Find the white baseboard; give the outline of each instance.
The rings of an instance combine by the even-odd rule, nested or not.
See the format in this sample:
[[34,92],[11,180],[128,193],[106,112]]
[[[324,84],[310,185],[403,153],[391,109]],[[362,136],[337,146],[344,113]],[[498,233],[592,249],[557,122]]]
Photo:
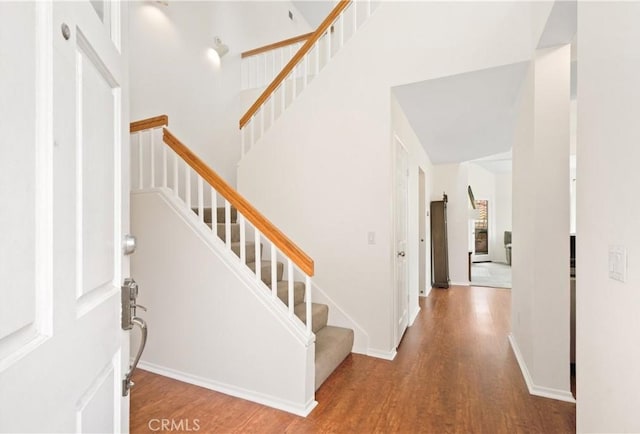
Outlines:
[[140,361],[138,368],[147,371],[190,384],[196,385],[202,387],[231,396],[243,399],[273,408],[285,411],[299,416],[306,417],[317,405],[317,401],[313,400],[302,405],[280,399],[272,396],[226,384],[161,366],[151,363]]
[[449,282],[450,286],[470,286],[470,282],[469,281],[459,282],[451,282],[453,281]]
[[396,357],[397,353],[395,349],[391,351],[381,351],[369,348],[366,355],[386,360],[392,360]]
[[540,386],[535,385],[528,369],[525,361],[514,337],[513,334],[509,334],[509,342],[516,358],[530,394],[533,395],[558,400],[572,403],[576,403],[575,399],[570,391],[568,391]]
[[413,325],[415,321],[421,310],[422,309],[418,306],[416,310],[412,314],[409,319],[408,325],[409,327]]
[[428,297],[430,294],[433,288],[432,287],[428,287],[427,289],[426,287],[424,294],[421,294],[418,296],[423,297]]

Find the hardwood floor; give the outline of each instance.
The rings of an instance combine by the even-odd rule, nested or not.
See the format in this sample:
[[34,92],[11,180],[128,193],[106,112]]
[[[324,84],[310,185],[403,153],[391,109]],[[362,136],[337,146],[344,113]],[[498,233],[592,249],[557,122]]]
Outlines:
[[318,405],[307,419],[139,370],[135,377],[131,400],[131,433],[158,432],[162,418],[183,423],[183,432],[194,430],[197,418],[198,432],[209,433],[451,433],[575,433],[575,404],[530,396],[508,342],[510,315],[510,290],[479,287],[452,287],[448,290],[434,289],[429,297],[421,300],[421,311],[413,326],[407,330],[394,361],[386,361],[355,354],[350,355],[317,392]]

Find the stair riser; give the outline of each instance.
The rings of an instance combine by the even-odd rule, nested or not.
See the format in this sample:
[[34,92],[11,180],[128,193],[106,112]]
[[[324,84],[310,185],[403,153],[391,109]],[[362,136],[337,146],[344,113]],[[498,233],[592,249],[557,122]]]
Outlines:
[[[316,333],[327,325],[328,317],[328,305],[312,303],[312,332]],[[306,324],[306,303],[302,303],[295,306],[295,313],[302,322]]]
[[[245,253],[246,259],[245,263],[250,263],[255,262],[255,243],[251,242],[252,243],[246,243]],[[240,258],[240,244],[232,244],[231,248],[234,253]],[[261,243],[260,248],[260,256],[262,256],[263,246]]]
[[[226,222],[225,213],[225,207],[217,207],[217,223],[222,223]],[[212,213],[210,207],[205,207],[203,209],[204,223],[212,223]],[[237,222],[237,211],[235,208],[231,208],[230,220],[233,224]],[[193,212],[198,213],[198,208],[192,208]]]
[[[304,283],[295,281],[294,284],[294,306],[304,302],[305,291],[305,287]],[[288,281],[279,281],[277,290],[278,296],[283,303],[288,306]]]
[[[270,262],[266,261],[262,261],[261,272],[261,279],[267,286],[271,286],[271,266]],[[276,281],[282,280],[284,267],[282,263],[278,262],[277,264]],[[255,263],[247,263],[250,269],[255,272]]]
[[[230,224],[231,234],[231,242],[240,242],[240,224]],[[217,226],[217,231],[218,237],[224,241],[226,241],[226,229],[224,223],[218,223]]]

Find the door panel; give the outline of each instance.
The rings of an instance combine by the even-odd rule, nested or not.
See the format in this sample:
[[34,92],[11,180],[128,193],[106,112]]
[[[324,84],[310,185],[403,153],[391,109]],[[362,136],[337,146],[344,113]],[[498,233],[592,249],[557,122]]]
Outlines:
[[76,61],[77,104],[78,122],[76,126],[76,135],[83,138],[78,143],[77,153],[82,162],[76,181],[82,195],[76,206],[81,223],[78,227],[78,250],[82,252],[82,265],[79,269],[79,295],[83,296],[92,291],[106,291],[118,286],[114,274],[115,250],[114,229],[117,223],[114,211],[114,175],[115,147],[117,134],[115,119],[120,117],[118,85],[83,35],[79,34]]
[[[38,134],[38,120],[46,109],[44,98],[38,84],[37,61],[44,55],[45,49],[37,31],[23,32],[24,28],[37,29],[38,14],[35,7],[1,2],[0,8],[0,92],[4,101],[0,106],[0,134],[2,138],[0,149],[0,199],[3,205],[0,215],[0,372],[43,342],[50,325],[49,303],[51,283],[46,264],[51,260],[51,253],[47,246],[50,233],[45,223],[51,211],[47,209],[49,179],[46,174],[37,171],[37,163],[46,164],[44,153],[49,144],[42,141]],[[16,35],[20,35],[21,44],[8,43],[16,39]],[[25,52],[33,55],[25,57]]]
[[125,61],[113,36],[113,28],[120,28],[120,8],[104,3],[110,22],[106,26],[88,1],[84,2],[50,2],[0,3],[0,89],[9,103],[0,105],[2,137],[11,139],[0,146],[0,200],[11,206],[0,214],[0,298],[0,416],[0,432],[118,432],[128,430],[128,398],[122,398],[122,381],[129,357],[128,336],[120,328],[120,288],[123,268],[129,268],[120,248],[124,231],[128,226],[128,186],[122,166],[127,121],[123,107]]

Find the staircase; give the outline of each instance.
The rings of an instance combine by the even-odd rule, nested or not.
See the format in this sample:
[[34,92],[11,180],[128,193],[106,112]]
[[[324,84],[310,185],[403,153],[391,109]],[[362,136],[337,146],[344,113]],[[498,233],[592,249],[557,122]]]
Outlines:
[[[354,336],[353,330],[345,328],[327,325],[329,309],[326,304],[312,303],[312,332],[316,335],[315,362],[315,389],[317,390],[329,376],[352,351]],[[305,282],[295,281],[293,302],[295,315],[306,324]],[[231,208],[230,216],[231,236],[231,250],[240,258],[240,225],[237,218],[237,212],[236,208]],[[288,281],[283,279],[285,265],[281,262],[277,262],[277,297],[288,307]],[[217,233],[219,238],[226,243],[225,212],[225,207],[218,207],[217,212]],[[255,241],[245,241],[246,251],[246,265],[255,272],[257,262],[255,256]],[[271,287],[271,261],[260,261],[261,273],[261,278],[267,287]],[[203,214],[204,222],[211,228],[213,223],[211,208],[203,208]],[[193,213],[198,214],[198,208],[193,208]],[[261,253],[264,247],[260,245]]]

